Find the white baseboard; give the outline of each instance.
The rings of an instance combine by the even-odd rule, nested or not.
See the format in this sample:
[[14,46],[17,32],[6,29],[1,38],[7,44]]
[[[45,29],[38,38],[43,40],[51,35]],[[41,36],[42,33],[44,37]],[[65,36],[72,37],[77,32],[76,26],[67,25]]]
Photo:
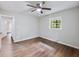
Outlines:
[[49,38],[40,36],[42,38],[48,39],[48,40],[52,41],[63,44],[74,48],[79,49],[79,47],[74,45],[69,44],[59,41],[58,41],[54,39]]
[[14,42],[18,42],[26,40],[29,40],[37,37],[39,36],[34,36],[36,37],[30,37],[23,39],[15,39]]
[[[58,40],[52,39],[53,38],[43,37],[43,36],[40,36],[41,38],[44,38],[50,40],[50,41],[54,41],[54,42],[60,43],[71,47],[79,49],[79,47],[78,46],[72,45],[71,44],[68,44],[60,41],[57,41]],[[25,39],[19,39],[19,40],[18,39],[14,40],[14,42],[19,42],[19,41],[29,40],[29,39],[32,39],[37,37],[29,37],[29,38],[25,38]],[[38,37],[38,36],[37,36]]]

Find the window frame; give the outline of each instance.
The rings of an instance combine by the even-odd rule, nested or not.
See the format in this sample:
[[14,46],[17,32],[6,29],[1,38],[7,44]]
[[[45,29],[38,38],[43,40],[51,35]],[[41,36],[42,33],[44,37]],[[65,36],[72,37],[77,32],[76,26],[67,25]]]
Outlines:
[[[62,29],[62,19],[61,16],[57,16],[59,17],[54,17],[49,19],[49,29],[58,29]],[[57,27],[54,28],[53,26],[54,24],[58,24],[58,23],[52,23],[52,21],[56,20],[54,21],[59,20],[61,21],[61,23],[59,23],[61,25],[59,27],[61,28],[55,28]],[[51,26],[51,24],[52,24],[52,25]]]

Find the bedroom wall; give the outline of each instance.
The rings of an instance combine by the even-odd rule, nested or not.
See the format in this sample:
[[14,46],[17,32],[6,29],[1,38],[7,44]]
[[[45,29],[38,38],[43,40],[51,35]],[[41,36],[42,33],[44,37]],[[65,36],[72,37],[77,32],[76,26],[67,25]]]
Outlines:
[[[47,16],[45,16],[41,18],[40,19],[40,37],[46,38],[52,41],[53,41],[65,44],[66,45],[73,46],[71,47],[79,48],[79,7],[74,7],[76,8],[73,8],[66,10],[61,11],[54,14],[51,14]],[[61,16],[63,21],[63,28],[60,30],[61,29],[57,30],[55,29],[49,30],[49,19],[57,16]]]
[[39,23],[37,22],[39,22],[36,17],[30,16],[30,15],[26,13],[27,14],[20,13],[22,14],[10,13],[6,11],[0,10],[0,14],[3,15],[7,15],[14,16],[14,18],[15,22],[14,20],[15,24],[14,22],[15,26],[13,34],[14,40],[15,42],[29,39],[34,38],[39,36],[39,31],[38,26],[39,28]]
[[23,14],[19,15],[16,15],[15,18],[15,26],[16,24],[15,28],[16,32],[15,30],[16,34],[16,37],[15,35],[16,39],[20,39],[24,40],[34,38],[39,36],[38,26],[39,28],[38,24],[39,26],[38,22],[39,21],[35,18],[31,16],[27,15],[21,15]]

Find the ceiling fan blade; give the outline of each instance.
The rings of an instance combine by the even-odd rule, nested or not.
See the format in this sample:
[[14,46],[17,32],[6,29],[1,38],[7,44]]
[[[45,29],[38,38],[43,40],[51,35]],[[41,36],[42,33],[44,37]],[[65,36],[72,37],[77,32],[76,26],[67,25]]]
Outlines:
[[36,9],[34,10],[32,10],[32,12],[36,11]]
[[32,5],[27,4],[27,6],[33,7],[36,8],[38,8]]
[[51,8],[41,8],[44,10],[51,10]]

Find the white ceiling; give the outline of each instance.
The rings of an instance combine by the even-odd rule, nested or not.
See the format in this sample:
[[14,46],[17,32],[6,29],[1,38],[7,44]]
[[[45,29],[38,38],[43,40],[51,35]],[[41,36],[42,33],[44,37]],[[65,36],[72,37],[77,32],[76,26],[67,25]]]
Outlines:
[[29,4],[34,5],[41,2],[37,1],[25,1],[27,2],[23,1],[0,1],[0,9],[13,13],[28,13],[32,15],[38,16],[42,16],[50,14],[56,12],[67,9],[72,8],[78,6],[79,6],[79,2],[77,1],[46,1],[45,5],[44,6],[52,8],[52,10],[50,11],[44,11],[44,13],[42,14],[38,13],[40,12],[34,11],[36,12],[32,12],[30,11],[34,9],[26,5]]

